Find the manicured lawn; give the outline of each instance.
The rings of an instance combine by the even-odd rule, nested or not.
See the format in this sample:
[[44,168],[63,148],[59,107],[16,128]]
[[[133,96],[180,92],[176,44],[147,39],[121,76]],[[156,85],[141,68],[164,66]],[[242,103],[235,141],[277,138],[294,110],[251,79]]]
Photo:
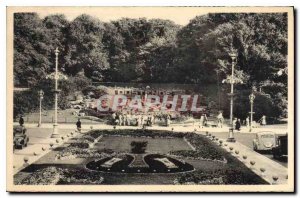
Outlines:
[[105,136],[98,142],[100,143],[95,144],[95,148],[100,149],[110,149],[117,152],[130,152],[131,148],[130,143],[133,141],[147,141],[148,143],[146,150],[146,153],[161,153],[166,154],[170,152],[170,151],[181,150],[191,150],[191,147],[181,138],[158,138],[152,139],[154,138],[138,137],[131,137],[109,136]]

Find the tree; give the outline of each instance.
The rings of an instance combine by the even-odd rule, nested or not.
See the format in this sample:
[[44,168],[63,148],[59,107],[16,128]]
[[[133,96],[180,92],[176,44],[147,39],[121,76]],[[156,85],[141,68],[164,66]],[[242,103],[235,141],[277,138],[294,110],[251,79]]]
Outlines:
[[55,55],[54,51],[57,47],[59,50],[59,69],[64,72],[65,71],[66,59],[65,57],[67,49],[68,38],[68,34],[69,22],[64,15],[60,14],[56,14],[58,15],[51,15],[47,16],[43,19],[43,23],[46,29],[46,33],[47,33],[49,39],[48,43],[49,47],[49,51],[47,52],[47,56],[48,60],[51,62],[52,70],[50,71],[54,71]]
[[77,92],[83,93],[86,88],[90,86],[91,86],[91,80],[83,75],[78,74],[74,76],[70,76],[69,78],[62,80],[59,81],[59,86],[60,90],[61,90],[59,94],[58,101],[59,106],[61,109],[65,109],[69,107],[69,101],[70,96],[74,96],[74,93],[79,93]]
[[[148,20],[144,18],[134,19],[127,18],[105,23],[86,14],[81,15],[69,22],[64,15],[50,15],[41,20],[36,13],[16,13],[14,20],[14,82],[16,86],[32,87],[32,92],[44,82],[44,77],[53,71],[55,59],[54,49],[58,47],[60,51],[59,58],[59,69],[70,78],[61,84],[63,91],[60,95],[63,105],[66,96],[76,90],[89,90],[91,81],[96,82],[102,81],[123,82],[153,82],[158,83],[169,82],[198,84],[199,86],[215,84],[218,88],[219,98],[227,94],[229,86],[225,85],[221,86],[221,82],[231,80],[231,62],[230,53],[232,49],[237,50],[237,61],[235,67],[235,80],[244,83],[235,86],[235,89],[247,92],[253,85],[260,89],[262,104],[273,108],[272,112],[278,116],[285,115],[287,95],[287,74],[282,72],[287,70],[287,13],[217,13],[198,16],[193,19],[185,26],[181,27],[169,20],[155,19]],[[236,98],[237,108],[243,108],[235,112],[243,117],[247,114],[247,109],[244,104],[247,98]],[[228,100],[221,103],[227,105]],[[83,83],[78,86],[77,81]],[[268,113],[271,109],[265,109]],[[85,77],[81,76],[83,72]]]
[[50,49],[48,43],[49,39],[44,25],[41,20],[36,13],[15,13],[14,16],[14,80],[15,80],[14,84],[17,86],[29,87],[34,85],[42,78],[48,73],[51,64],[47,56]]
[[172,70],[176,61],[176,52],[177,54],[176,45],[176,35],[180,27],[173,22],[168,20],[154,19],[149,21],[151,26],[150,33],[150,38],[148,42],[143,45],[139,47],[137,56],[139,61],[139,77],[142,81],[147,82],[169,82],[173,80],[172,78],[174,73]]
[[84,14],[79,16],[71,22],[68,31],[68,39],[66,59],[66,69],[68,73],[74,75],[83,69],[86,76],[95,80],[100,81],[104,79],[104,72],[109,68],[109,64],[108,60],[107,53],[104,49],[102,42],[104,31],[104,24],[97,19],[92,17]]

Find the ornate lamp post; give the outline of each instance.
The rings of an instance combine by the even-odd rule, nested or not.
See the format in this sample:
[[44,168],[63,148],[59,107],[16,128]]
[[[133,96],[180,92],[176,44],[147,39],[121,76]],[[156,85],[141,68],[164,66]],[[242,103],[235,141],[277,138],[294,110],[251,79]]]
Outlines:
[[234,88],[234,68],[237,61],[237,53],[231,46],[231,52],[229,54],[230,58],[231,56],[232,64],[231,78],[230,81],[231,87],[231,91],[229,95],[230,97],[230,120],[231,128],[229,130],[229,136],[227,140],[229,142],[235,142],[235,139],[233,133],[234,128],[233,123],[233,106]]
[[58,132],[57,116],[58,102],[58,92],[59,94],[58,85],[58,81],[59,77],[58,70],[58,57],[59,51],[57,47],[55,50],[56,59],[55,64],[55,73],[54,77],[55,81],[55,104],[54,113],[54,117],[53,134],[52,132],[51,138],[56,138],[60,136]]
[[55,99],[54,116],[53,132],[51,136],[51,138],[56,138],[60,137],[59,133],[58,132],[57,113],[58,107],[58,94],[60,90],[58,90],[58,81],[60,78],[67,79],[67,77],[60,73],[59,74],[58,67],[58,57],[59,51],[57,47],[55,50],[56,59],[55,60],[55,72],[47,76],[47,78],[50,78],[55,80],[55,91],[54,89],[55,95]]
[[146,114],[147,111],[147,107],[146,109],[147,101],[147,92],[150,88],[150,87],[148,84],[145,89],[145,94],[144,105],[145,103],[144,107],[145,109],[144,110]]
[[252,132],[252,128],[253,118],[254,111],[253,113],[253,107],[255,96],[253,92],[253,88],[252,90],[252,92],[249,96],[250,104],[250,113],[249,111],[250,115],[250,127],[249,132]]
[[38,93],[40,97],[39,104],[39,111],[40,109],[39,116],[39,120],[38,127],[42,126],[41,125],[41,118],[42,114],[41,116],[42,112],[42,101],[44,94],[43,90],[40,90]]

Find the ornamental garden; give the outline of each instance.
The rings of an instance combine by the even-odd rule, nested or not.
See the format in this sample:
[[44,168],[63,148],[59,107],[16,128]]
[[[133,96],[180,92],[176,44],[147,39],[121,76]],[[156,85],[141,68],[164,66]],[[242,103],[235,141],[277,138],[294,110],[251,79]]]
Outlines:
[[[100,185],[137,184],[210,184],[234,184],[238,185],[251,184],[267,184],[267,182],[257,175],[229,152],[226,150],[227,144],[208,134],[173,132],[161,130],[139,129],[113,129],[111,130],[91,130],[86,133],[72,133],[49,144],[50,151],[32,164],[26,167],[14,176],[14,181],[16,185],[91,185],[95,184]],[[65,141],[63,144],[55,147],[55,145],[61,141]]]

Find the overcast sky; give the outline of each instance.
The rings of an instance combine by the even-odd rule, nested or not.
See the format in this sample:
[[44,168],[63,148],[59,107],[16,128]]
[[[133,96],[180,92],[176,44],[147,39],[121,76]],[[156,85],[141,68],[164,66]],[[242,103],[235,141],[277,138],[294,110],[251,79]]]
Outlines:
[[192,19],[196,16],[199,15],[207,14],[208,12],[202,8],[196,7],[190,8],[192,7],[184,7],[180,8],[172,7],[86,7],[82,8],[76,7],[69,8],[57,7],[54,10],[53,7],[50,9],[37,9],[36,11],[42,18],[50,14],[63,14],[68,18],[66,19],[72,20],[81,14],[88,14],[97,18],[104,22],[108,22],[112,20],[116,20],[124,17],[133,18],[139,18],[144,17],[148,19],[157,18],[163,19],[167,19],[171,20],[180,25],[186,25]]

